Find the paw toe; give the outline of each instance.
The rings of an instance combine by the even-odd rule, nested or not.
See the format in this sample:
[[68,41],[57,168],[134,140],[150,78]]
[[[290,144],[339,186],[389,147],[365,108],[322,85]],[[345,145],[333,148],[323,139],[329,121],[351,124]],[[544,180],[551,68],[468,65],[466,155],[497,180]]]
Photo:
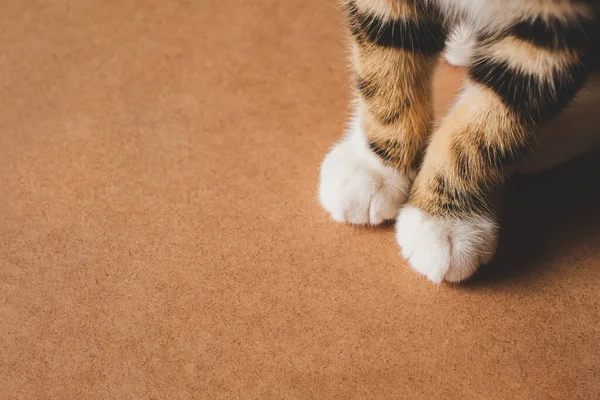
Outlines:
[[463,220],[451,218],[434,217],[414,207],[405,207],[399,214],[396,227],[396,238],[402,250],[402,254],[414,270],[424,275],[431,281],[435,283],[448,282],[458,282],[466,279],[475,273],[479,265],[488,262],[493,256],[497,242],[497,228],[494,222],[486,217],[480,217]]
[[399,209],[405,199],[409,184],[407,177],[394,169],[386,166],[370,151],[362,139],[355,134],[347,137],[335,146],[331,152],[327,155],[321,167],[319,197],[322,205],[336,221],[357,224],[379,224],[386,220],[394,219],[397,215]]

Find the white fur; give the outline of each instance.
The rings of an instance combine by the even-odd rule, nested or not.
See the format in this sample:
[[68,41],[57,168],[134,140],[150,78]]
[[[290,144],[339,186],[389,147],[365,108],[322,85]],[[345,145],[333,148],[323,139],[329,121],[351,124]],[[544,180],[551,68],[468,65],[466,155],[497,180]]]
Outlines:
[[493,258],[497,246],[498,228],[495,222],[488,218],[483,216],[464,219],[433,217],[415,207],[407,206],[400,211],[396,225],[396,238],[402,250],[402,254],[409,262],[412,268],[425,276],[434,283],[439,283],[443,281],[456,282],[463,280],[474,274],[480,265],[488,263]]
[[444,55],[447,62],[452,65],[460,67],[464,67],[469,65],[472,57],[475,46],[475,33],[469,24],[463,23],[455,28],[450,35]]
[[378,224],[386,220],[395,218],[399,209],[406,197],[410,183],[409,178],[392,168],[385,166],[369,149],[358,121],[353,121],[349,132],[330,152],[326,157],[321,167],[321,171],[319,195],[320,202],[336,221],[357,224]]
[[540,17],[544,18],[553,18],[566,19],[578,15],[585,15],[589,10],[586,4],[567,1],[544,1],[522,0],[428,0],[439,5],[449,20],[461,18],[466,20],[476,31],[497,31],[507,27],[517,19]]

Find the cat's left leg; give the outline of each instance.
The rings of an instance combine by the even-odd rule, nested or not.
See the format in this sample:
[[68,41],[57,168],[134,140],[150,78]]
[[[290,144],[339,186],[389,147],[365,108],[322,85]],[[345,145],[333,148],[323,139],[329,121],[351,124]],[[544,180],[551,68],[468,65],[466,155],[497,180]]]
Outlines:
[[433,135],[422,166],[412,188],[409,200],[398,216],[396,227],[397,237],[404,256],[415,270],[425,275],[433,282],[462,280],[472,275],[480,265],[491,260],[495,252],[498,234],[496,215],[497,197],[514,165],[534,147],[542,124],[555,116],[567,105],[588,79],[589,72],[587,40],[592,39],[596,21],[592,20],[585,11],[562,13],[561,3],[554,9],[546,9],[538,16],[527,16],[496,35],[479,38],[473,61],[469,69],[469,80],[457,103]]
[[358,224],[377,224],[396,217],[398,210],[404,201],[416,172],[432,126],[431,77],[444,43],[446,33],[440,13],[434,3],[410,0],[350,0],[345,6],[352,37],[352,59],[355,78],[356,110],[346,137],[334,146],[322,164],[319,191],[320,202],[336,221]]

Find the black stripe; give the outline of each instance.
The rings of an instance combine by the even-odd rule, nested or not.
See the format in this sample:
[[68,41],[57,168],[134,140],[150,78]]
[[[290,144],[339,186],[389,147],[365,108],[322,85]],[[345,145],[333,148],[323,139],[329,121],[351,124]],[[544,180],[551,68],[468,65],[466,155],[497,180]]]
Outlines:
[[356,81],[356,86],[364,98],[368,100],[372,99],[376,95],[378,90],[377,85],[373,83],[373,81],[357,76]]
[[369,140],[368,145],[371,151],[381,158],[384,163],[395,168],[402,168],[407,171],[414,171],[419,169],[422,159],[422,155],[420,152],[414,156],[413,160],[408,160],[405,158],[411,157],[408,152],[402,151],[406,149],[399,146],[411,146],[414,144],[408,143],[402,143],[391,140],[382,140],[378,141],[374,140]]
[[476,191],[462,190],[458,190],[448,183],[443,175],[437,175],[431,182],[431,188],[435,196],[435,205],[450,215],[461,216],[468,214],[480,214],[490,209],[489,204],[489,200]]
[[[396,123],[401,116],[401,111],[411,106],[411,103],[407,100],[399,104],[391,104],[390,99],[379,99],[386,104],[386,107],[376,107],[370,106],[369,108],[374,118],[376,118],[382,125],[390,125]],[[379,85],[374,81],[357,76],[356,79],[356,87],[367,101],[373,100],[380,92]]]
[[377,17],[366,13],[359,10],[354,2],[349,2],[347,6],[348,18],[352,34],[360,41],[366,41],[384,47],[397,48],[425,54],[435,54],[441,52],[444,46],[446,31],[440,22],[439,11],[433,5],[421,6],[418,10],[419,21],[394,20],[384,21]]
[[593,19],[589,18],[581,18],[573,20],[566,20],[562,21],[554,17],[543,19],[539,17],[531,21],[521,21],[515,24],[507,30],[506,34],[514,36],[525,41],[527,41],[538,47],[554,50],[579,49],[585,48],[587,42],[592,38],[595,23]]
[[509,165],[513,165],[520,160],[531,151],[532,145],[530,144],[531,138],[523,138],[523,141],[514,146],[508,145],[504,147],[497,144],[493,145],[482,143],[478,143],[478,150],[485,165],[496,168],[501,168]]
[[[396,99],[397,95],[402,93],[401,89],[397,87],[397,82],[386,82],[385,80],[369,79],[356,75],[356,87],[366,101],[370,101],[378,96],[380,97],[378,102],[386,106],[382,107],[371,107],[371,111],[376,119],[384,125],[389,125],[395,123],[400,117],[402,112],[404,112],[412,106],[412,100],[408,97]],[[381,85],[386,84],[395,86],[391,88],[382,88]]]
[[466,154],[459,148],[453,144],[452,152],[457,171],[458,176],[462,179],[467,182],[473,181],[477,177],[474,173],[473,168],[471,168],[469,160]]
[[[530,135],[523,137],[521,141],[513,143],[505,143],[505,147],[499,144],[488,144],[484,143],[483,135],[472,135],[472,143],[463,143],[455,139],[451,146],[452,159],[456,169],[457,175],[465,182],[470,184],[477,185],[482,173],[482,168],[486,168],[489,170],[503,170],[505,167],[513,165],[520,160],[532,150],[532,143],[534,136]],[[465,146],[471,146],[477,150],[475,151],[465,149]]]
[[500,62],[484,56],[475,61],[469,69],[469,77],[474,81],[494,90],[508,107],[520,117],[523,121],[538,122],[543,119],[553,117],[567,105],[585,82],[589,74],[589,69],[587,63],[583,61],[569,66],[560,71],[555,71],[549,80],[542,80],[538,76],[513,69],[505,62]]
[[394,143],[388,140],[384,141],[383,146],[376,142],[371,139],[368,144],[370,149],[384,161],[389,163],[399,161],[384,147],[392,148],[396,145]]

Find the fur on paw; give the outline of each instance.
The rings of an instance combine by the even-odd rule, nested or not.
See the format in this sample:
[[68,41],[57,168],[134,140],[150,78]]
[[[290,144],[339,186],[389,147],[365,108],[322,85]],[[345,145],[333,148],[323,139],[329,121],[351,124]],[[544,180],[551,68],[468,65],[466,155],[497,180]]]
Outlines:
[[386,220],[394,219],[405,199],[410,185],[410,179],[400,172],[383,164],[371,151],[358,127],[355,123],[353,128],[346,137],[333,148],[326,157],[321,167],[319,195],[321,204],[331,215],[335,221],[357,224],[379,224]]
[[480,265],[490,262],[494,256],[496,250],[498,238],[498,225],[488,217],[480,216],[461,219],[442,217],[434,217],[413,206],[407,206],[401,210],[396,223],[396,238],[401,248],[402,254],[409,262],[412,268],[425,276],[434,283],[449,282],[459,282],[473,275]]

